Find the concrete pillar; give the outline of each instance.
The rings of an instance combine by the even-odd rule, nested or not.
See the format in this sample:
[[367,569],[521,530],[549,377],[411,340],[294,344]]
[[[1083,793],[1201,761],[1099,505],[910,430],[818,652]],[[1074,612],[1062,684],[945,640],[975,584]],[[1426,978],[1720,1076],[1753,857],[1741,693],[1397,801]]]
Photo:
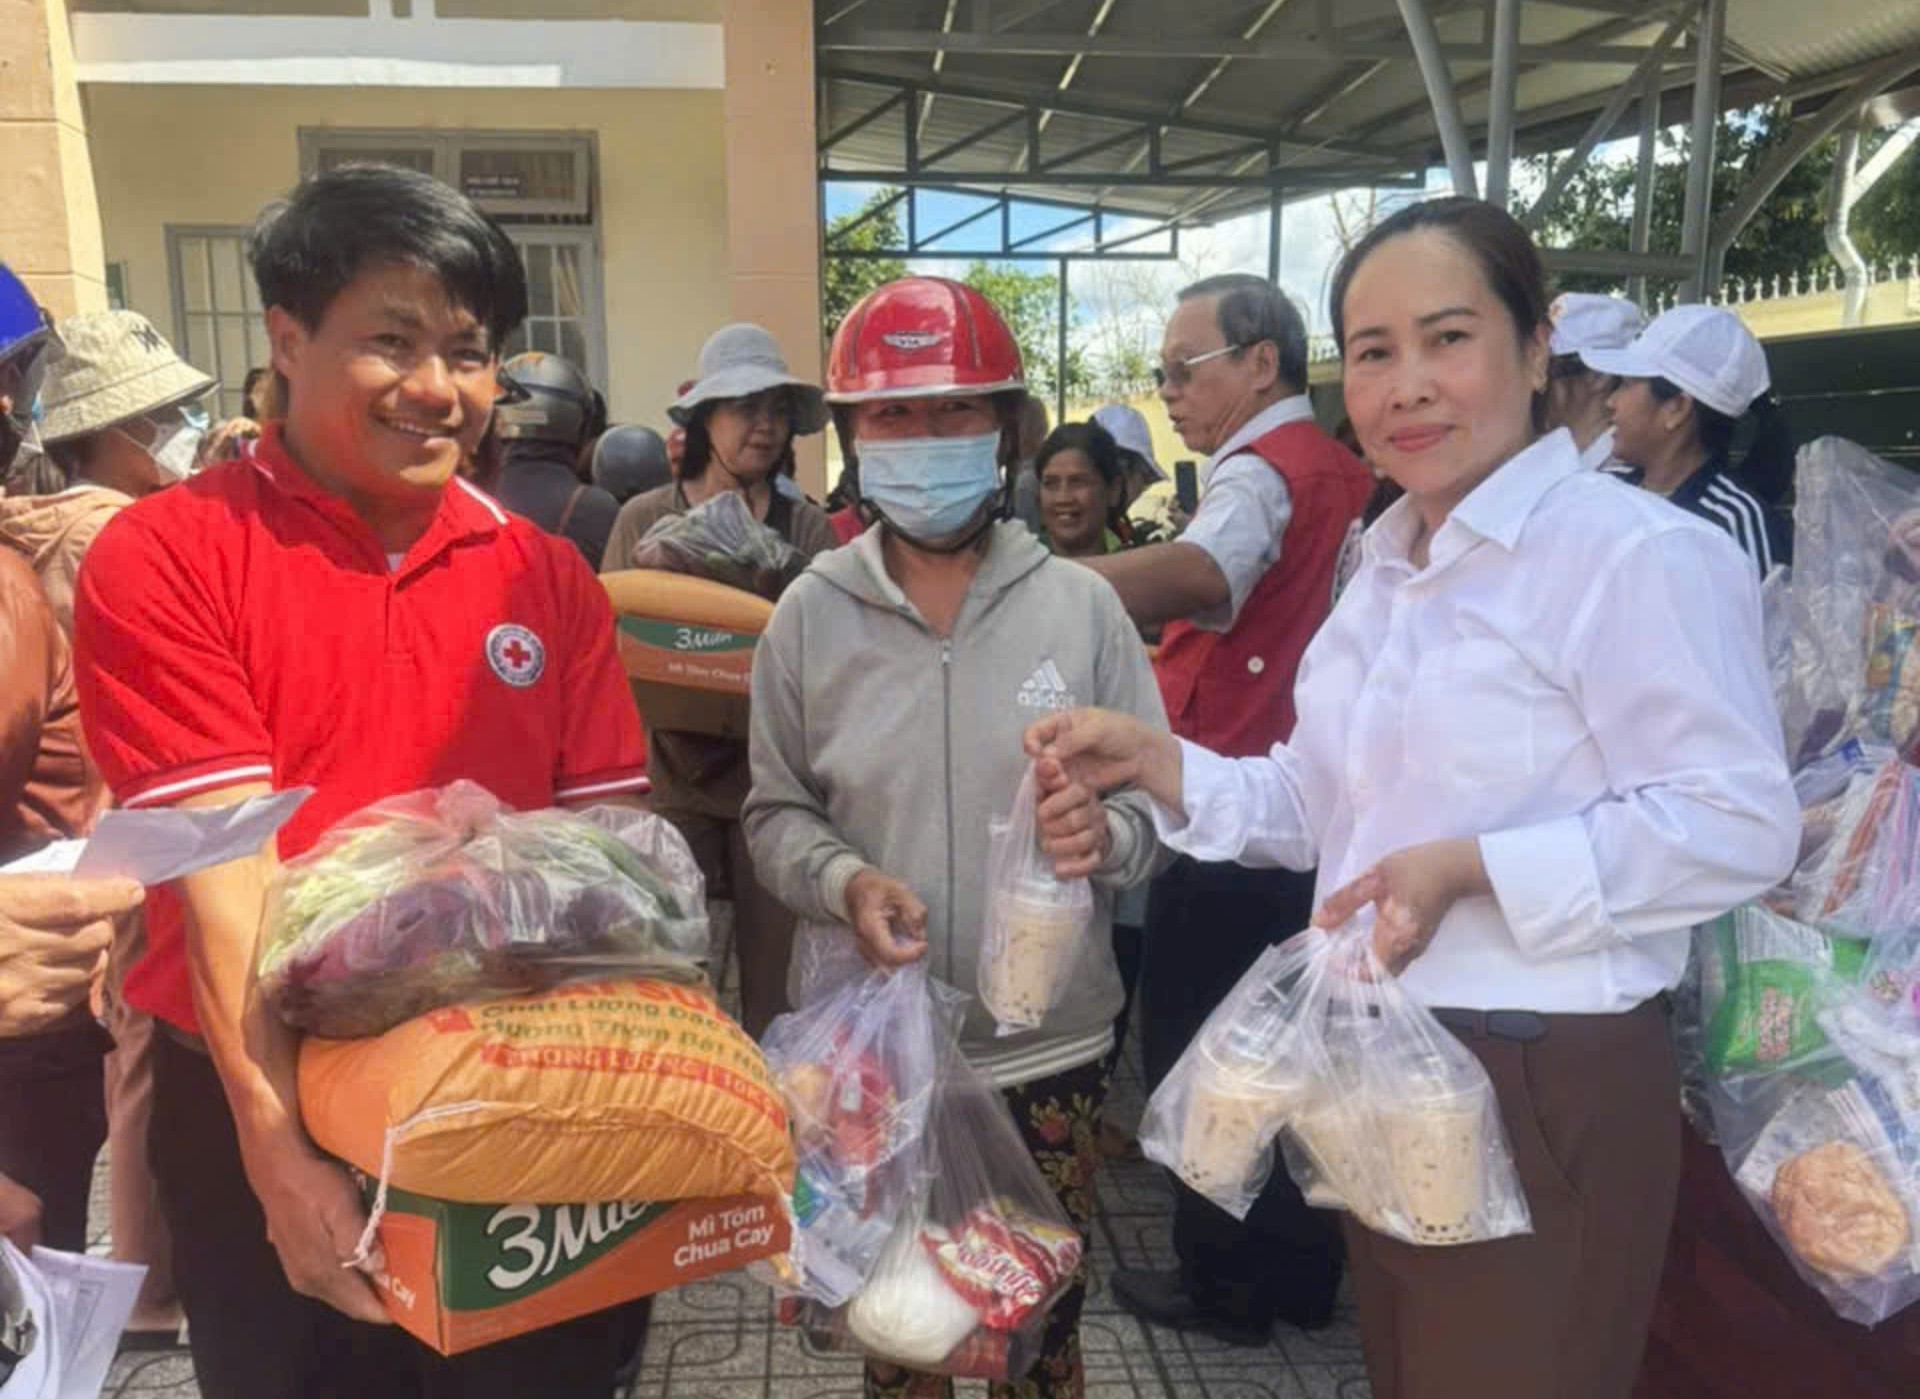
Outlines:
[[[823,360],[812,6],[788,0],[724,0],[726,177],[732,313],[737,319],[757,322],[772,332],[796,373],[818,383]],[[822,435],[797,443],[798,470],[802,486],[817,497],[826,490]]]
[[0,199],[0,257],[22,276],[40,301],[56,317],[107,308],[102,233],[68,24],[66,0],[12,0],[0,30],[0,167],[6,184]]

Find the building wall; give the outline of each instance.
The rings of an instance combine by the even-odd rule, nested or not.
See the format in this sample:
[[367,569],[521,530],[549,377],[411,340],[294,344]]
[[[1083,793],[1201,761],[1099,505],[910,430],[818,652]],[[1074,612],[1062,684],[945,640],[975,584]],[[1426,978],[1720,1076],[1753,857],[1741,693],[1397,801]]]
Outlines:
[[176,336],[166,251],[168,225],[244,225],[299,176],[298,132],[303,128],[450,129],[594,132],[598,147],[598,215],[611,408],[615,420],[664,424],[664,406],[692,370],[706,335],[731,318],[722,94],[716,91],[522,91],[89,85],[83,92],[107,261],[125,264],[127,303]]
[[0,27],[0,159],[9,174],[7,193],[0,200],[0,257],[25,283],[39,302],[57,316],[105,307],[107,295],[84,117],[78,93],[64,0],[13,0]]

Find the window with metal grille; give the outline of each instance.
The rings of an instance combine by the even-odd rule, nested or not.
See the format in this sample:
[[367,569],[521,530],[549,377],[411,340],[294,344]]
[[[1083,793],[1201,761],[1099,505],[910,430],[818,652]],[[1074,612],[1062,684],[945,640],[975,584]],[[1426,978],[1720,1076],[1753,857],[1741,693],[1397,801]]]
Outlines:
[[596,384],[605,385],[598,367],[603,359],[597,339],[599,297],[591,231],[565,228],[517,229],[510,230],[527,270],[529,310],[527,321],[505,347],[505,357],[528,349],[558,354],[585,369]]
[[243,415],[243,384],[249,368],[270,363],[269,346],[256,285],[244,253],[245,229],[232,227],[168,227],[167,240],[177,350],[187,362],[213,376],[217,384],[217,409],[211,400],[206,405],[216,419]]

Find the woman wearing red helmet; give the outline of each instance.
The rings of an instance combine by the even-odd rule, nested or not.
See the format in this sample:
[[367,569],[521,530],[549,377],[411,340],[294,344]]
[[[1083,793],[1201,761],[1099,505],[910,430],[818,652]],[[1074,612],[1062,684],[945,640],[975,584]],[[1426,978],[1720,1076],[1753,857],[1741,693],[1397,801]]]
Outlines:
[[[754,861],[770,888],[803,919],[795,953],[795,1003],[805,1003],[811,971],[837,953],[887,967],[927,958],[936,978],[975,992],[990,819],[1005,813],[1025,770],[1023,725],[1047,711],[1090,702],[1112,704],[1164,729],[1165,716],[1142,644],[1111,586],[1090,571],[1051,557],[1021,524],[1004,520],[1018,404],[1024,392],[1019,353],[1003,319],[977,291],[939,278],[905,278],[873,291],[844,320],[830,352],[827,395],[861,501],[876,523],[850,545],[823,556],[782,598],[755,655],[751,744],[753,790],[743,813]],[[1037,1030],[1000,1038],[976,998],[961,1033],[962,1050],[1005,1094],[1036,1161],[1083,1232],[1091,1215],[1098,1118],[1107,1087],[1104,1063],[1122,996],[1109,938],[1113,895],[1149,876],[1158,853],[1146,805],[1132,793],[1100,800],[1043,763],[1041,812],[1073,828],[1049,850],[1062,877],[1090,876],[1096,914],[1071,991]],[[1025,1382],[995,1386],[996,1395],[1077,1396],[1085,1389],[1077,1334],[1085,1275],[1052,1312],[1041,1359]],[[868,1372],[869,1394],[906,1393],[911,1376]]]

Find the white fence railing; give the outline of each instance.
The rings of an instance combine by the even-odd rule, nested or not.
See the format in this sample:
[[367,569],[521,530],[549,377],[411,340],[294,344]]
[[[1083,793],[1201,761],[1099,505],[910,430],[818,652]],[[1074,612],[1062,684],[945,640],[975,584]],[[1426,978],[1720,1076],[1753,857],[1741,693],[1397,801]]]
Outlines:
[[[1728,279],[1711,302],[1718,305],[1739,306],[1818,295],[1843,293],[1846,289],[1845,277],[1837,266],[1829,262],[1806,271],[1760,279]],[[1920,256],[1870,264],[1865,285],[1872,286],[1902,282],[1920,283]],[[1331,335],[1320,334],[1309,337],[1309,361],[1315,364],[1337,360],[1339,351]],[[1649,316],[1661,314],[1677,303],[1677,295],[1666,291],[1645,308]]]

